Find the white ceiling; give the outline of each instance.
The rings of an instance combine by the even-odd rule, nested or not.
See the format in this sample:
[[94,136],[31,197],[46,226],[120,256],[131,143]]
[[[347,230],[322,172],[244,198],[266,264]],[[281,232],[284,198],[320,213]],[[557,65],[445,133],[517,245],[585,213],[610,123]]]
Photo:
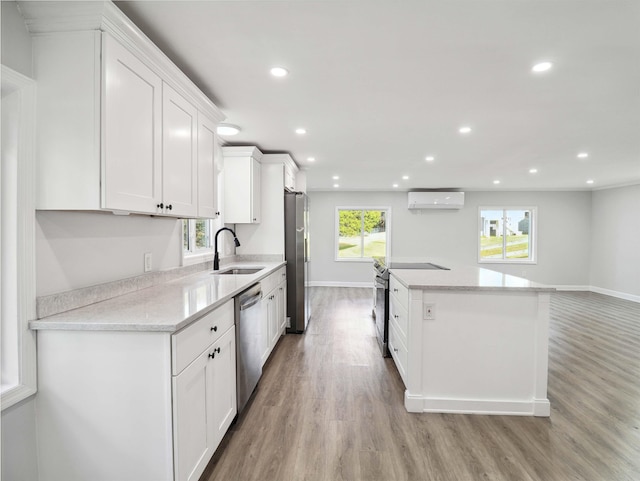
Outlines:
[[[300,167],[307,168],[308,188],[351,190],[383,190],[423,188],[461,188],[467,190],[593,189],[640,182],[640,1],[548,0],[405,0],[237,1],[131,1],[115,3],[225,112],[228,122],[241,126],[241,134],[226,139],[230,145],[255,144],[264,152],[289,152]],[[532,74],[531,65],[542,60],[551,60],[555,67],[546,74]],[[269,75],[269,68],[276,65],[289,68],[290,76],[278,79]],[[461,125],[470,125],[474,131],[465,137],[457,132]],[[302,137],[294,133],[296,127],[305,127],[308,133]],[[590,153],[586,160],[575,157],[582,151]],[[436,156],[432,163],[425,162],[427,154]]]

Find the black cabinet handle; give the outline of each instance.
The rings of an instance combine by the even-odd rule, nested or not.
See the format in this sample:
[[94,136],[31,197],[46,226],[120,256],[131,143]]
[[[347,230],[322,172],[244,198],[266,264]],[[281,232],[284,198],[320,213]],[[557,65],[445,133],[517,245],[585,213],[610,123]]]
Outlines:
[[393,352],[396,352],[397,354],[398,350],[397,348],[392,349],[395,351]]
[[208,357],[212,359],[215,358],[215,354],[218,353],[220,353],[220,347],[213,349],[213,352],[208,354]]
[[253,218],[253,221],[255,222],[258,220],[255,218]]
[[168,205],[167,206],[166,208],[169,210],[172,210],[172,205],[170,204]]
[[164,204],[162,203],[158,204],[157,203],[157,208],[162,209],[164,208]]
[[399,317],[399,315],[395,315],[394,313],[394,318],[398,319]]
[[220,212],[218,211],[216,212],[215,213],[216,216],[220,216]]
[[218,330],[217,326],[214,326],[210,328],[210,332],[211,331],[217,332],[217,328]]
[[392,290],[397,293],[399,291],[397,290],[399,289],[395,288]]

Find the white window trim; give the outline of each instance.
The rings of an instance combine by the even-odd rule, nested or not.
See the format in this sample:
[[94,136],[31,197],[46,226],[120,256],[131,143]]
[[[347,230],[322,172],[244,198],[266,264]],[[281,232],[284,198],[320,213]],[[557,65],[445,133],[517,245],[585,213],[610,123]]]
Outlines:
[[34,394],[37,388],[36,333],[30,330],[28,322],[36,317],[35,264],[35,91],[36,85],[35,81],[3,65],[1,69],[2,85],[20,91],[20,121],[18,138],[17,195],[16,208],[18,212],[17,223],[18,248],[16,253],[17,271],[17,289],[18,355],[18,385],[1,393],[1,410],[5,409]]
[[181,243],[180,243],[182,254],[182,265],[186,266],[214,260],[213,236],[217,230],[217,219],[183,219],[189,221],[189,225],[193,226],[190,233],[190,245],[195,245],[195,221],[200,220],[206,220],[210,221],[210,229],[212,246],[209,248],[199,248],[192,251],[188,251],[183,248],[184,230],[184,222],[181,222]]
[[[478,207],[478,212],[477,216],[478,228],[476,235],[477,249],[478,264],[519,264],[534,265],[538,263],[537,256],[537,242],[538,220],[537,206],[510,206],[482,206]],[[481,243],[480,239],[482,230],[483,229],[481,212],[485,210],[529,210],[532,214],[532,218],[530,221],[530,234],[529,238],[530,252],[530,259],[515,258],[511,259],[481,259]]]
[[373,259],[370,257],[348,258],[339,258],[339,210],[375,210],[386,211],[387,217],[385,220],[385,225],[387,236],[385,255],[386,257],[390,257],[391,247],[391,236],[390,238],[391,226],[392,210],[390,206],[336,206],[335,210],[334,229],[334,260],[337,262],[363,262],[370,263]]

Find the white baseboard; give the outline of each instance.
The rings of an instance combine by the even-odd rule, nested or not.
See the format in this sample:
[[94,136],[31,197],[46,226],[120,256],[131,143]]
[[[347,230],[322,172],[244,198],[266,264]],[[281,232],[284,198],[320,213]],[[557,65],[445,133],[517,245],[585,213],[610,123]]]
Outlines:
[[558,291],[575,291],[592,292],[610,296],[622,299],[640,303],[640,296],[617,291],[601,288],[596,286],[578,285],[553,285],[549,286],[554,288]]
[[373,282],[356,282],[334,281],[311,281],[307,283],[307,286],[312,287],[343,287],[366,288],[373,288]]
[[463,399],[448,399],[432,398],[410,395],[405,391],[405,406],[409,412],[440,413],[495,415],[529,416],[544,417],[550,417],[550,405],[548,399],[533,399],[529,401],[491,400]]
[[635,302],[640,303],[640,296],[626,293],[607,289],[602,288],[595,286],[590,286],[590,291],[597,293],[614,297]]
[[586,285],[553,285],[549,286],[552,287],[559,291],[583,291],[587,292],[591,290],[590,286]]

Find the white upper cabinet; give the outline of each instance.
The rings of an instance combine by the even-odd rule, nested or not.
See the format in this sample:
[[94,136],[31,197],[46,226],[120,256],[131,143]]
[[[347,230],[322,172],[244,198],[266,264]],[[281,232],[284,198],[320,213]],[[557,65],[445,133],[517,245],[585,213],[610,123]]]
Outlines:
[[[21,2],[21,8],[28,28],[32,35],[34,72],[37,82],[37,208],[57,210],[105,210],[185,217],[215,217],[215,127],[224,117],[214,104],[111,2],[83,2],[81,15],[77,14],[77,2]],[[199,169],[204,175],[199,180]]]
[[234,224],[256,224],[261,222],[261,171],[260,160],[263,154],[255,147],[223,147],[224,161],[224,181],[225,185],[224,192],[225,199],[224,208],[224,222]]
[[167,213],[182,217],[196,217],[198,212],[197,185],[198,137],[197,133],[198,115],[197,109],[193,106],[168,85],[164,83],[163,94],[162,152],[163,158],[163,201],[161,207]]
[[217,171],[216,158],[217,142],[216,125],[214,121],[202,114],[199,114],[198,119],[198,217],[209,218],[217,218],[219,215],[217,198],[218,194],[217,189]]
[[102,134],[103,150],[102,175],[103,183],[102,192],[103,198],[102,207],[106,209],[127,210],[150,213],[155,213],[158,205],[162,200],[162,133],[160,129],[162,124],[162,80],[131,53],[108,35],[104,35],[103,40],[104,90],[102,116],[103,125]]
[[284,188],[289,191],[297,191],[296,186],[297,184],[296,179],[299,169],[297,165],[289,154],[265,154],[262,160],[263,165],[265,163],[282,165],[283,169],[283,173],[282,184]]

